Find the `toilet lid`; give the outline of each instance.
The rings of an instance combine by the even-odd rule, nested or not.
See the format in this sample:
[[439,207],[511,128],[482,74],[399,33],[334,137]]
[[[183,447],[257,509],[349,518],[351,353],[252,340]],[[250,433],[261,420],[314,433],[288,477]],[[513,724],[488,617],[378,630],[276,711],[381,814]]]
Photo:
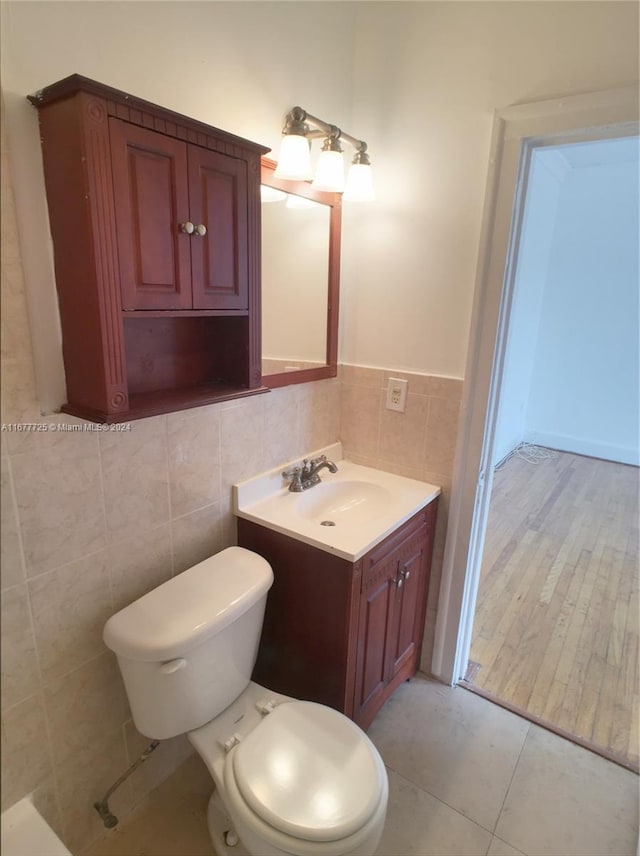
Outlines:
[[233,760],[233,773],[242,798],[260,818],[278,830],[298,838],[314,841],[329,841],[343,838],[357,831],[371,818],[381,799],[384,767],[375,747],[358,727],[343,715],[325,706],[309,702],[289,702],[277,706],[236,748]]

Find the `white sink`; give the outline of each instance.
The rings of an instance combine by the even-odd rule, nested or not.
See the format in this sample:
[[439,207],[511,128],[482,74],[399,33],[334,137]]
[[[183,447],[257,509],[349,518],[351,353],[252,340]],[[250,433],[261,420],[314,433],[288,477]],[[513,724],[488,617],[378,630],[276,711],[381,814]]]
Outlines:
[[294,512],[306,518],[326,523],[354,525],[374,514],[378,514],[392,502],[392,495],[388,489],[373,482],[348,480],[336,480],[329,482],[325,481],[301,494],[298,494]]
[[235,513],[239,516],[354,562],[440,494],[440,487],[356,464],[342,458],[341,443],[330,447],[308,454],[308,459],[324,454],[337,464],[338,471],[334,474],[325,469],[320,472],[321,483],[301,493],[290,492],[282,476],[283,470],[298,462],[291,462],[234,487]]

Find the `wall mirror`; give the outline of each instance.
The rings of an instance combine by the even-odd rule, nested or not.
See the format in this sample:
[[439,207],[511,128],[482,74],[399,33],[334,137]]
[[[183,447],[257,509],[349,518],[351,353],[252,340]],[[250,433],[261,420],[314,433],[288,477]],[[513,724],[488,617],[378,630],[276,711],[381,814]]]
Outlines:
[[341,194],[316,191],[309,182],[283,180],[275,177],[276,162],[263,157],[261,174],[262,210],[262,371],[264,386],[276,387],[337,376],[337,339],[339,296],[341,216]]

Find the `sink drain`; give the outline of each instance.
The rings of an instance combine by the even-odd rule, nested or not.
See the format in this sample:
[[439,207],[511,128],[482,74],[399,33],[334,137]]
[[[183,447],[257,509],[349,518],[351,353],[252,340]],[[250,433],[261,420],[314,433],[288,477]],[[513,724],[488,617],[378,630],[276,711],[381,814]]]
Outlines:
[[328,520],[325,520],[321,521],[320,525],[325,526],[334,526],[336,525],[334,521]]

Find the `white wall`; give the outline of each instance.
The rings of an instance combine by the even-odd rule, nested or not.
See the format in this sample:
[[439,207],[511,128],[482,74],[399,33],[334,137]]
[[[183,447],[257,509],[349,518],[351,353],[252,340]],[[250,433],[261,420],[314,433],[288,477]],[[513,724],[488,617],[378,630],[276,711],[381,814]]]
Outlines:
[[596,144],[619,152],[620,162],[578,166],[570,170],[561,186],[556,223],[542,305],[526,420],[526,440],[551,447],[628,463],[640,464],[639,445],[640,382],[639,371],[639,271],[638,140]]
[[537,150],[533,154],[526,199],[523,229],[519,248],[503,375],[495,433],[493,464],[497,464],[525,438],[526,419],[543,295],[547,278],[550,254],[555,230],[560,181],[559,173],[549,167],[549,152]]
[[369,141],[378,194],[378,203],[358,212],[356,227],[352,226],[353,209],[345,211],[346,228],[358,228],[359,239],[352,279],[343,298],[342,358],[344,362],[411,369],[457,377],[463,376],[494,108],[632,83],[638,76],[638,5],[613,2],[501,2],[385,3],[359,4],[355,66],[354,130]]

